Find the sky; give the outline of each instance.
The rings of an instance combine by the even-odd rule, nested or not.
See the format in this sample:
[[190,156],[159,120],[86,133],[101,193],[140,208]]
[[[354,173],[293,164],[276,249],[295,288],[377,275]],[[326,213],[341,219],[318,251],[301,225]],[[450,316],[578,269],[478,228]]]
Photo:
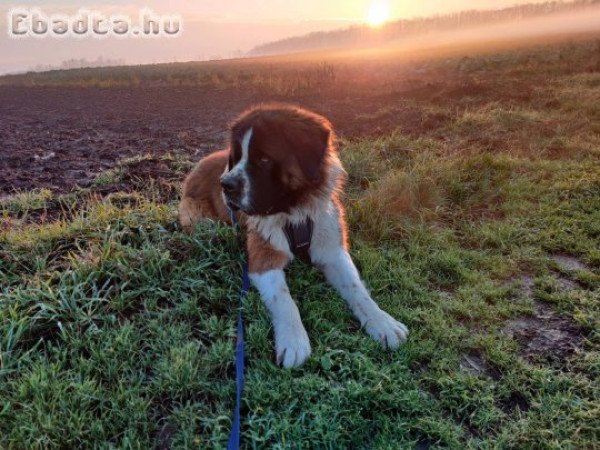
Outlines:
[[[42,65],[59,66],[64,60],[84,58],[91,61],[98,58],[123,60],[131,64],[197,60],[221,57],[232,57],[246,52],[256,45],[274,40],[315,31],[326,31],[366,22],[373,10],[385,10],[388,20],[446,13],[466,9],[497,9],[519,3],[543,2],[544,0],[372,0],[139,0],[112,0],[107,2],[87,0],[3,0],[0,9],[0,73],[23,71]],[[88,38],[81,39],[25,38],[16,40],[9,37],[9,11],[14,7],[34,7],[47,14],[62,13],[72,15],[82,8],[101,11],[106,14],[125,14],[137,19],[140,9],[148,7],[158,14],[178,14],[183,21],[182,31],[177,38],[146,39]]]

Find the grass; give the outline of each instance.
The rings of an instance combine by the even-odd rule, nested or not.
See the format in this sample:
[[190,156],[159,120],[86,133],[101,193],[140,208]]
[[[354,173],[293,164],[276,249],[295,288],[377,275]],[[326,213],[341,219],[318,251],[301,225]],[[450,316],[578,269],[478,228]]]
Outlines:
[[[305,366],[288,372],[274,367],[270,320],[255,291],[244,305],[247,329],[247,379],[243,402],[243,442],[247,448],[554,448],[596,448],[600,439],[600,188],[598,128],[600,73],[549,71],[533,97],[525,101],[492,98],[454,110],[444,103],[414,103],[415,107],[443,112],[449,118],[427,134],[416,136],[398,132],[376,138],[341,141],[341,155],[351,177],[344,200],[348,208],[353,256],[374,296],[384,309],[408,325],[412,332],[408,343],[396,352],[382,351],[359,327],[342,302],[317,272],[296,262],[288,271],[288,280],[311,339],[313,354]],[[177,194],[173,189],[128,177],[128,168],[153,162],[169,165],[173,178],[181,178],[191,163],[168,155],[158,162],[148,156],[122,162],[114,171],[99,175],[92,186],[60,197],[47,191],[21,193],[2,200],[0,233],[0,448],[222,448],[226,444],[234,399],[233,352],[237,298],[243,250],[234,231],[220,224],[201,224],[192,236],[183,235],[176,223]],[[467,60],[472,71],[484,73],[503,56]],[[581,262],[576,270],[561,267],[552,257],[565,254]],[[126,190],[101,196],[97,190],[113,183],[125,183]],[[517,70],[522,62],[509,53],[501,70]],[[521,334],[508,332],[524,320],[530,328]],[[544,339],[561,322],[558,342]],[[539,304],[552,310],[551,318],[538,315]],[[524,350],[542,340],[534,355]]]
[[268,60],[249,61],[243,60],[232,61],[218,61],[162,64],[135,66],[123,66],[103,68],[87,68],[67,70],[53,70],[41,73],[32,72],[16,75],[8,75],[0,77],[0,85],[74,87],[112,88],[117,87],[149,87],[174,86],[221,89],[235,87],[243,87],[274,95],[289,95],[314,91],[331,86],[336,80],[336,69],[334,65],[325,61],[315,62],[296,61],[290,68],[280,64],[274,64]]

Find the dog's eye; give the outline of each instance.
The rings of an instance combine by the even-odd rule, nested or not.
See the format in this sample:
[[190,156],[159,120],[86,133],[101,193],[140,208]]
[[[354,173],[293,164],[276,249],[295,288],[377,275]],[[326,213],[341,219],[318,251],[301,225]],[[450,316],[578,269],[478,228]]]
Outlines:
[[260,164],[262,165],[266,165],[270,163],[271,161],[271,159],[267,157],[261,157],[259,160]]

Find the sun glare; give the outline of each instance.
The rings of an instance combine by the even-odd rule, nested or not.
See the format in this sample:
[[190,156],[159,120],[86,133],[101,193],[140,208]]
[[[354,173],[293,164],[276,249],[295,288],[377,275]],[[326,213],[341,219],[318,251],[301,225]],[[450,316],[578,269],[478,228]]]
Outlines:
[[385,22],[389,20],[389,10],[387,4],[381,1],[377,1],[372,3],[369,9],[367,19],[367,23],[372,27],[378,27],[382,26]]

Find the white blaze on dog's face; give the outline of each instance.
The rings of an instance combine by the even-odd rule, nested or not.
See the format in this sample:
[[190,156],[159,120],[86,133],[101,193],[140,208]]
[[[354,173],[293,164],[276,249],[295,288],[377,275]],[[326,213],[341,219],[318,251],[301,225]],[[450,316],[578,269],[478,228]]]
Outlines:
[[253,133],[253,129],[249,128],[244,134],[240,143],[241,151],[241,159],[231,168],[231,156],[229,170],[225,172],[221,178],[221,184],[228,206],[233,209],[249,210],[251,207],[251,181],[248,174],[249,148]]
[[232,127],[229,162],[229,169],[220,179],[226,201],[229,207],[241,210],[250,215],[265,215],[287,212],[293,207],[299,205],[308,195],[321,187],[326,177],[325,157],[330,145],[331,126],[327,120],[316,114],[297,108],[286,106],[267,106],[254,109],[241,116]]

